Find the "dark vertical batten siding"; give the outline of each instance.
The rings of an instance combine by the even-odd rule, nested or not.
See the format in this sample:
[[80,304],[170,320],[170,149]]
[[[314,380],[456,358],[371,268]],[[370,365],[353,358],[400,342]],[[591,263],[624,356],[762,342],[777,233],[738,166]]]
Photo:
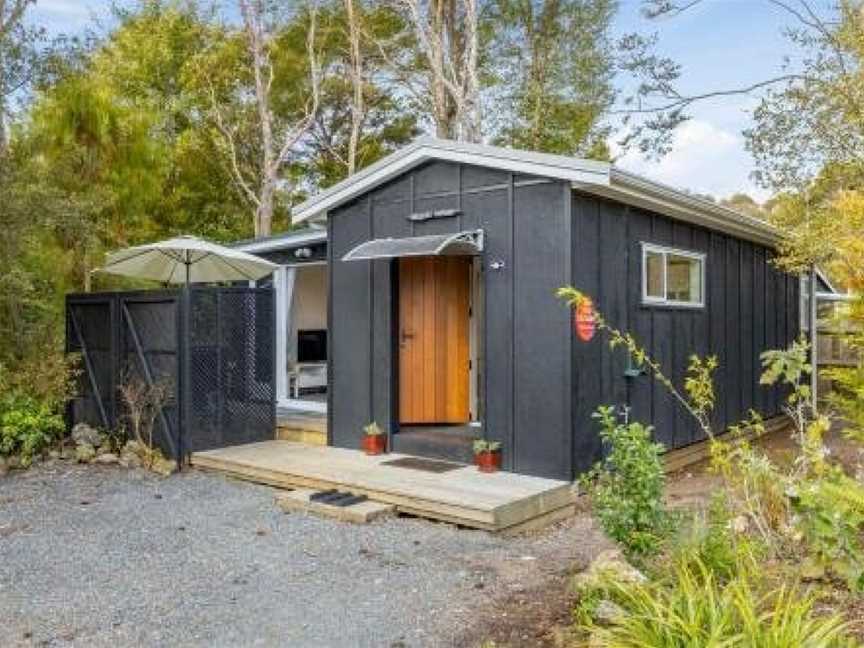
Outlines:
[[[398,433],[398,294],[396,261],[341,262],[343,254],[370,238],[419,236],[483,228],[485,235],[479,405],[486,438],[503,442],[504,468],[522,473],[570,479],[601,457],[602,449],[592,413],[600,404],[631,406],[631,419],[652,422],[658,439],[671,448],[701,440],[701,433],[665,389],[650,377],[625,378],[629,363],[623,351],[610,352],[601,335],[588,344],[575,339],[568,310],[554,297],[555,288],[570,282],[593,297],[612,325],[631,331],[680,385],[690,354],[716,354],[721,364],[716,376],[718,401],[714,419],[717,430],[742,418],[751,405],[768,417],[779,412],[779,391],[759,387],[759,352],[786,345],[798,331],[798,282],[774,270],[769,249],[633,207],[573,192],[567,183],[515,175],[497,170],[442,162],[424,164],[331,212],[329,222],[330,340],[331,348],[329,406],[330,442],[341,447],[358,447],[364,425],[374,420],[391,433]],[[706,253],[705,309],[646,307],[641,304],[641,245],[644,241]],[[409,214],[444,209],[460,210],[457,216],[412,222]],[[490,268],[493,261],[504,265],[499,271]]]
[[[681,385],[690,355],[716,354],[721,365],[716,374],[718,400],[713,422],[718,431],[745,417],[752,406],[768,418],[780,413],[779,391],[758,385],[761,368],[758,354],[767,349],[785,346],[798,335],[798,279],[779,272],[770,264],[771,253],[762,246],[610,201],[576,193],[572,196],[574,285],[593,297],[612,326],[631,331],[642,346],[649,350],[677,385]],[[574,468],[577,473],[589,467],[603,453],[591,415],[600,404],[631,406],[631,419],[653,423],[657,439],[672,448],[702,440],[701,431],[664,388],[648,375],[627,379],[622,368],[627,356],[619,349],[612,352],[601,334],[589,343],[575,341],[573,351],[574,414],[572,423]],[[641,242],[646,242],[706,253],[705,307],[701,309],[674,308],[642,305]]]
[[[373,420],[392,433],[398,431],[398,348],[395,344],[398,287],[395,282],[395,261],[341,262],[341,257],[360,242],[374,238],[450,233],[482,227],[485,233],[482,348],[480,408],[487,437],[503,443],[505,468],[522,473],[567,478],[572,475],[569,429],[571,389],[569,314],[555,297],[554,289],[570,281],[570,197],[567,183],[524,177],[489,169],[441,162],[422,165],[331,213],[331,388],[329,412],[332,444],[345,447],[358,447],[362,426]],[[406,219],[410,214],[444,209],[460,209],[459,216],[415,222]],[[490,270],[489,263],[503,262],[502,270]]]

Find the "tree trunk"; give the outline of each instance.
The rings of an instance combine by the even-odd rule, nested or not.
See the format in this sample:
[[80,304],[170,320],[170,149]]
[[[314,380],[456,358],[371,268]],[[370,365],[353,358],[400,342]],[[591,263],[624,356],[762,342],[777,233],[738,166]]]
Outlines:
[[255,238],[271,236],[272,232],[272,227],[275,199],[275,194],[277,183],[277,177],[272,177],[263,181],[258,204],[255,215],[254,234]]
[[363,62],[360,44],[360,19],[361,7],[355,12],[355,0],[344,0],[348,23],[352,86],[353,90],[351,110],[351,127],[347,160],[347,170],[349,176],[355,174],[357,163],[357,155],[362,127],[365,115]]

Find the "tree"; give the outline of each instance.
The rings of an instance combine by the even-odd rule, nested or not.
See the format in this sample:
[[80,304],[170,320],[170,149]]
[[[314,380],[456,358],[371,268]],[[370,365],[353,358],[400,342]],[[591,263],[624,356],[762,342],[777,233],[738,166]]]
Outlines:
[[45,34],[43,28],[27,26],[24,21],[27,10],[36,0],[0,0],[0,155],[5,154],[9,143],[10,100],[26,90],[38,70],[41,59],[39,48]]
[[313,3],[306,8],[307,28],[306,50],[309,76],[308,100],[293,118],[284,123],[277,123],[271,95],[274,79],[274,68],[270,51],[274,38],[272,30],[267,23],[265,0],[239,0],[239,4],[254,82],[254,95],[260,133],[260,157],[257,178],[251,183],[242,171],[236,156],[235,132],[221,116],[217,104],[213,106],[216,122],[230,152],[235,180],[255,208],[254,221],[255,237],[267,236],[271,233],[276,193],[281,179],[280,174],[283,167],[290,162],[289,158],[313,123],[320,102],[320,83],[316,47],[317,9]]
[[[319,109],[303,148],[302,161],[296,170],[310,188],[330,186],[405,144],[418,134],[417,117],[394,86],[387,65],[390,51],[407,42],[404,36],[406,26],[401,16],[383,3],[362,3],[358,0],[344,0],[319,9],[319,60],[322,72]],[[288,24],[279,37],[278,56],[290,58],[292,52],[300,52],[305,37],[304,24]],[[277,89],[282,87],[282,81],[277,80]],[[349,10],[347,2],[355,6]]]
[[496,5],[496,35],[492,44],[495,75],[501,86],[505,105],[513,107],[502,116],[502,128],[496,139],[506,145],[559,154],[609,158],[606,140],[610,132],[609,124],[603,122],[616,96],[611,84],[615,71],[615,59],[609,32],[616,5],[612,0],[544,0],[538,3],[521,0],[499,0]]
[[414,35],[414,47],[393,64],[394,71],[420,104],[429,106],[436,137],[479,143],[482,133],[480,67],[480,22],[478,0],[396,0],[397,5],[402,8],[406,24],[410,25]]
[[857,2],[841,0],[836,21],[821,18],[815,11],[810,10],[799,18],[800,27],[790,31],[790,36],[803,54],[802,69],[787,79],[781,88],[770,90],[753,113],[755,125],[745,133],[748,149],[752,152],[758,168],[756,177],[763,185],[779,190],[799,189],[806,180],[814,177],[828,163],[850,163],[860,160],[864,149],[864,6]]

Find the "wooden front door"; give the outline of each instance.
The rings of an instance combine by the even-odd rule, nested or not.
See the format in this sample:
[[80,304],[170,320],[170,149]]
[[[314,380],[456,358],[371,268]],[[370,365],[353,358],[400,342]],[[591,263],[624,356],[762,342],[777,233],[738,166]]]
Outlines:
[[404,424],[463,424],[469,422],[469,402],[470,260],[464,257],[421,257],[400,259],[399,264],[399,390],[400,422]]

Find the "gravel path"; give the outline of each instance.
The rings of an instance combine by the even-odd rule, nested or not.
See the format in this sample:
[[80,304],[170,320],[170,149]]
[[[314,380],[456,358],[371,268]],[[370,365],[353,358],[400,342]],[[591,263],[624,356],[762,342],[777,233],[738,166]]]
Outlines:
[[59,463],[0,478],[0,646],[246,646],[375,647],[456,646],[482,607],[588,560],[605,543],[585,517],[531,536],[509,539],[406,517],[359,527],[300,514],[284,515],[273,503],[274,490],[192,470],[165,480],[138,470]]

